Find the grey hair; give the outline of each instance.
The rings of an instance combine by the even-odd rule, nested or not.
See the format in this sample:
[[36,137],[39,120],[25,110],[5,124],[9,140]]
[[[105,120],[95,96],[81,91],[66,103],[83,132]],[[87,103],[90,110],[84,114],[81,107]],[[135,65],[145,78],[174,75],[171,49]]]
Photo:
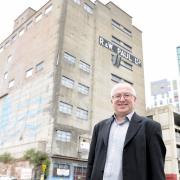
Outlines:
[[130,84],[124,81],[120,81],[120,82],[113,86],[113,88],[111,90],[111,95],[110,93],[111,97],[111,99],[113,95],[115,90],[120,87],[125,86],[130,88],[132,92],[132,94],[135,98],[136,96],[136,92],[133,86]]

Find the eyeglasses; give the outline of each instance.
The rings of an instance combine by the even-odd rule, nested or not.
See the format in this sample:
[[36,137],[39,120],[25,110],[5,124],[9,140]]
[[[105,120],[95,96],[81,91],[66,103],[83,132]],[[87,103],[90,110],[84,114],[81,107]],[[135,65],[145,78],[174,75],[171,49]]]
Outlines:
[[123,96],[124,99],[128,99],[133,96],[131,93],[122,93],[124,94],[119,94],[112,96],[112,99],[115,100],[120,100]]

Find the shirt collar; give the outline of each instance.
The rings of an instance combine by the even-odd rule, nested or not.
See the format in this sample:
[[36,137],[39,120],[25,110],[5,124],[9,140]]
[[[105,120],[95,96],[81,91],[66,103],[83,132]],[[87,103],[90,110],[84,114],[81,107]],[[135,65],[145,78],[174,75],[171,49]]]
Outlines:
[[[132,113],[127,114],[125,118],[127,118],[130,122],[134,113],[134,111],[130,112]],[[115,121],[116,117],[115,112],[113,116],[113,117]]]
[[129,120],[130,122],[134,113],[134,111],[133,111],[126,116]]

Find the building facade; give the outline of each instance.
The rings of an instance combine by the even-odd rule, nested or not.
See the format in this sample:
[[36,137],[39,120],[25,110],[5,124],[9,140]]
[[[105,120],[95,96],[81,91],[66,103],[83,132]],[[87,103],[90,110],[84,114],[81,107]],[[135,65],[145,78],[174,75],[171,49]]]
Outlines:
[[157,107],[150,109],[152,110],[147,111],[147,116],[161,124],[162,130],[163,140],[164,140],[167,152],[166,153],[165,165],[166,179],[169,180],[179,180],[180,176],[180,129],[180,116],[179,112],[177,112],[173,106],[174,105],[164,105],[166,106]]
[[180,75],[180,46],[179,46],[177,48],[176,46],[177,57],[178,65],[179,77]]
[[25,151],[31,148],[47,152],[51,158],[50,179],[57,179],[60,177],[64,179],[83,179],[85,176],[87,158],[92,130],[95,124],[101,120],[111,116],[113,112],[111,107],[110,98],[110,91],[113,85],[118,82],[123,80],[133,85],[136,90],[138,98],[136,111],[145,116],[144,74],[142,44],[142,33],[139,29],[132,25],[132,17],[117,6],[111,2],[104,4],[99,1],[94,3],[88,0],[51,0],[37,11],[29,8],[22,13],[15,21],[14,29],[11,35],[4,40],[0,45],[0,152],[9,152],[16,157],[21,157]]
[[166,105],[171,104],[175,107],[177,112],[180,112],[180,80],[178,79],[172,80],[162,79],[157,81],[151,82],[151,106],[152,108]]

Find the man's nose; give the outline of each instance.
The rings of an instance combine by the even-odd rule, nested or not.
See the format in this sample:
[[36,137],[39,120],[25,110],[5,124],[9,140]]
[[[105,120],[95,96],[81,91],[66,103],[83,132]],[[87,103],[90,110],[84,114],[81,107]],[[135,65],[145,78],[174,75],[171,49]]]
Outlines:
[[125,98],[122,94],[119,98],[120,101],[125,100]]

